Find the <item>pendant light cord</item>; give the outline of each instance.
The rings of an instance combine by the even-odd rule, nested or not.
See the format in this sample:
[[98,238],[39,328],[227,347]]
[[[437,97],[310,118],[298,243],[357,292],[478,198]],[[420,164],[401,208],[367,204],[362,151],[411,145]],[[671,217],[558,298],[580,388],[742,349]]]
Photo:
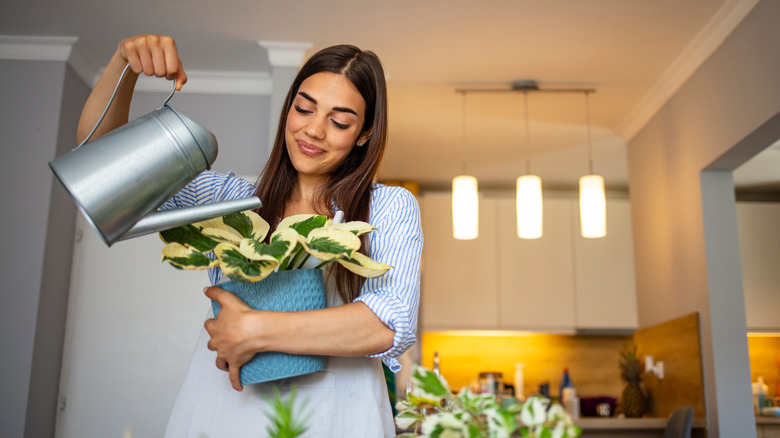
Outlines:
[[524,123],[525,127],[524,138],[524,151],[526,158],[526,174],[530,176],[530,159],[529,146],[530,140],[529,142],[530,135],[529,126],[528,103],[528,93],[523,91],[524,99]]
[[461,92],[462,98],[462,174],[467,176],[466,159],[466,98],[466,92]]
[[587,136],[588,158],[589,170],[589,174],[592,175],[593,173],[592,148],[591,132],[590,111],[589,96],[589,92],[584,92],[585,96],[586,106],[586,116]]

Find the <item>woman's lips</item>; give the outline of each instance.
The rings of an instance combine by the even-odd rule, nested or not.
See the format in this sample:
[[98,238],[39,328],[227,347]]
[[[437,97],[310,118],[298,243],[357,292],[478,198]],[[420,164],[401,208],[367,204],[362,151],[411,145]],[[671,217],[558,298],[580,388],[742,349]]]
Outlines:
[[305,155],[313,157],[321,155],[325,153],[325,150],[301,140],[297,140],[297,144],[300,151]]

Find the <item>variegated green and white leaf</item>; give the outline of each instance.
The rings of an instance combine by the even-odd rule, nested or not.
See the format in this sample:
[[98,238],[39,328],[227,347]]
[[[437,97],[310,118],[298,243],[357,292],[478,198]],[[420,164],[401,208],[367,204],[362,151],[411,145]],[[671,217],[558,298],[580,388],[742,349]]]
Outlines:
[[166,243],[179,243],[183,245],[187,245],[192,247],[199,251],[204,253],[212,251],[218,242],[203,234],[198,227],[191,225],[186,225],[163,231],[159,233],[161,239]]
[[[292,249],[298,243],[294,239],[293,241],[277,239],[269,244],[252,239],[243,239],[240,243],[239,248],[240,252],[247,258],[251,260],[267,260],[272,259],[280,262],[291,253]],[[298,234],[293,232],[296,236]]]
[[219,261],[219,265],[224,274],[237,281],[244,282],[255,282],[260,281],[272,273],[279,264],[275,259],[269,260],[261,260],[255,261],[249,260],[242,254],[237,246],[229,243],[221,243],[215,248],[214,252]]
[[373,226],[368,223],[360,221],[352,221],[350,222],[330,224],[328,228],[332,228],[339,229],[351,232],[358,236],[366,234],[376,230]]
[[220,228],[224,226],[224,222],[223,222],[221,217],[216,217],[218,218],[213,218],[191,224],[199,229],[208,228]]
[[278,241],[285,242],[289,244],[288,248],[286,252],[282,257],[282,259],[289,257],[295,250],[297,246],[298,242],[298,237],[301,235],[298,232],[291,228],[284,228],[286,229],[277,230],[272,234],[270,239],[271,245]]
[[350,271],[363,277],[370,278],[378,277],[386,273],[392,266],[382,263],[373,260],[361,253],[355,251],[351,257],[339,259],[338,262],[340,264]]
[[222,217],[223,222],[228,226],[234,229],[244,238],[252,238],[260,241],[264,240],[271,226],[258,214],[251,210],[239,212],[227,215]]
[[177,242],[173,242],[167,244],[162,251],[162,260],[168,262],[173,266],[179,269],[194,270],[201,270],[217,266],[219,260],[212,259],[196,249],[181,244]]
[[277,230],[287,228],[292,228],[304,237],[307,237],[312,230],[320,228],[324,226],[328,220],[326,216],[307,214],[303,214],[301,215],[294,215],[283,219],[277,227]]
[[324,261],[327,261],[343,257],[351,257],[354,252],[360,248],[360,239],[354,234],[348,231],[341,230],[330,228],[318,228],[310,232],[306,241],[302,243],[309,254]]
[[203,228],[201,231],[203,234],[212,239],[219,242],[225,242],[235,244],[239,244],[243,237],[234,229],[222,223],[221,227],[213,228]]

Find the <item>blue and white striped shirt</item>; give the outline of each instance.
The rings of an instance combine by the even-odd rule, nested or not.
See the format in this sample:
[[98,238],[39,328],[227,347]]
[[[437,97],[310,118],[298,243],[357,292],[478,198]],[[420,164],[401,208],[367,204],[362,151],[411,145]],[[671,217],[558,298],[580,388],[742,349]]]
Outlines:
[[[369,256],[374,260],[394,267],[381,277],[366,279],[359,297],[354,300],[364,302],[377,316],[384,323],[395,332],[393,348],[370,357],[380,357],[394,373],[402,368],[396,358],[413,345],[416,340],[420,286],[420,263],[423,241],[419,207],[413,195],[403,188],[383,185],[375,185],[370,203],[369,223],[378,229],[369,235]],[[256,187],[231,172],[227,174],[205,171],[161,207],[176,208],[247,197],[254,194]],[[217,268],[208,272],[211,284],[216,284],[222,275]]]

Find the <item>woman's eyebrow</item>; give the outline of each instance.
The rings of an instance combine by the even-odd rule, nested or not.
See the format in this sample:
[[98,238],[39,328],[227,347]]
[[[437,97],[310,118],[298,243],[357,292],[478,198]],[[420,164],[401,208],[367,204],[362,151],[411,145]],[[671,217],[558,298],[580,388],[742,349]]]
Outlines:
[[[352,109],[348,107],[334,107],[333,110],[336,111],[354,114],[355,115],[357,116],[357,112]],[[299,95],[316,105],[318,103],[316,99],[304,92],[300,91],[299,90]]]

